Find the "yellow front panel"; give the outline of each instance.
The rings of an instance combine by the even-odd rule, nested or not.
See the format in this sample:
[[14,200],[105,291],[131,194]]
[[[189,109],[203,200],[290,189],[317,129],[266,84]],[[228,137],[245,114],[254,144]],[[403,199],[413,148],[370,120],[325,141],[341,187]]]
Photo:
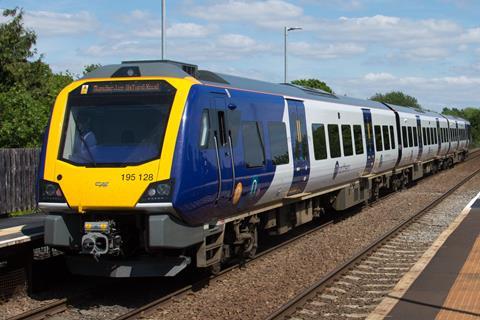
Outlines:
[[[177,136],[190,87],[199,82],[192,78],[179,79],[175,78],[145,77],[135,78],[124,78],[87,79],[74,82],[65,88],[58,96],[54,107],[47,144],[44,179],[59,183],[70,207],[76,208],[80,211],[87,209],[124,209],[134,207],[141,196],[151,182],[170,179],[172,164]],[[177,89],[176,95],[171,109],[160,158],[140,165],[117,168],[91,167],[74,166],[58,159],[60,143],[68,96],[71,91],[87,82],[114,81],[123,81],[126,80],[165,80]],[[57,178],[61,176],[61,181]]]

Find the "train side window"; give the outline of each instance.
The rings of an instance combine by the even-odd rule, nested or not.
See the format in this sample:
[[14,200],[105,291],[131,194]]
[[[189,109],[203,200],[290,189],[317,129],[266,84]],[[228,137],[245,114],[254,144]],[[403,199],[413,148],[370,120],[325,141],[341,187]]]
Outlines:
[[432,128],[428,128],[427,132],[428,136],[429,145],[432,145],[433,143],[433,132]]
[[407,128],[404,126],[402,126],[402,135],[403,143],[403,147],[406,148],[408,147],[408,141],[407,132]]
[[363,143],[363,139],[362,134],[361,125],[354,125],[353,128],[354,136],[355,148],[355,152],[358,156],[359,155],[364,153]]
[[289,162],[288,144],[287,140],[286,127],[285,123],[281,122],[269,122],[269,134],[271,154],[271,158],[274,165],[288,164]]
[[353,150],[352,137],[351,126],[349,125],[343,125],[341,126],[342,132],[342,136],[343,146],[344,156],[349,156],[353,155]]
[[204,109],[202,113],[201,120],[200,142],[200,147],[203,148],[207,148],[209,147],[210,135],[210,124],[209,111],[208,109]]
[[314,155],[316,160],[322,160],[327,158],[326,138],[325,137],[325,126],[322,124],[312,124]]
[[430,132],[431,142],[432,146],[435,142],[434,141],[434,132],[433,128],[430,128]]
[[261,128],[258,122],[253,121],[243,122],[242,129],[243,134],[244,154],[244,158],[247,168],[251,168],[264,166],[265,162],[264,144],[262,139]]
[[406,128],[408,128],[409,145],[409,147],[413,147],[413,140],[412,127],[410,126]]
[[392,149],[395,149],[396,147],[395,141],[394,128],[393,126],[388,127],[390,128],[390,132],[391,144]]
[[330,149],[330,157],[333,158],[337,158],[341,156],[340,138],[339,133],[339,129],[338,125],[334,124],[329,124],[328,127],[328,134]]
[[381,126],[377,125],[375,126],[374,127],[374,133],[375,137],[376,151],[383,151],[382,135],[381,130]]
[[424,145],[428,145],[427,137],[426,133],[426,129],[425,127],[421,128],[423,129],[423,143]]
[[413,142],[415,147],[419,146],[418,145],[418,138],[417,127],[413,127]]
[[383,135],[384,149],[386,150],[390,150],[390,139],[388,126],[382,126]]
[[438,144],[438,133],[437,128],[434,128],[434,143],[437,144]]

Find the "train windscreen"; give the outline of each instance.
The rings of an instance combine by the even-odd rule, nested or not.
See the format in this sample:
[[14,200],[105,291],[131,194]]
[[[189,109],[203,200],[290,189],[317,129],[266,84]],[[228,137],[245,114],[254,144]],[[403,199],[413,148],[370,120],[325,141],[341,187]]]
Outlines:
[[144,163],[160,157],[166,128],[176,91],[171,85],[164,81],[110,81],[84,84],[69,94],[62,135],[62,141],[59,158],[70,163],[85,166],[124,166]]

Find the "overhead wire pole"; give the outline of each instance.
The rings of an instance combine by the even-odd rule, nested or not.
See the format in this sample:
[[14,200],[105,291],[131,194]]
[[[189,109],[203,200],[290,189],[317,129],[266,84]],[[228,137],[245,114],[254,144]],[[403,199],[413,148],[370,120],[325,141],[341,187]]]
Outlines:
[[287,83],[287,36],[289,31],[299,30],[303,30],[302,29],[301,27],[289,27],[285,26],[284,29],[284,83]]
[[162,0],[162,6],[161,25],[161,48],[162,46],[161,53],[161,59],[164,60],[166,55],[165,52],[165,35],[166,15],[166,0]]

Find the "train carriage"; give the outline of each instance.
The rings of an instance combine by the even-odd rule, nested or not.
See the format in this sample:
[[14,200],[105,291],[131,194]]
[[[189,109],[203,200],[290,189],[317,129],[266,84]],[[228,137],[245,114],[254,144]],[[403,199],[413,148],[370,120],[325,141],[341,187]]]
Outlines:
[[288,84],[275,84],[200,70],[196,66],[168,61],[132,61],[97,69],[64,89],[56,100],[43,146],[39,176],[39,207],[46,211],[45,243],[66,252],[68,267],[74,273],[118,277],[145,276],[175,276],[189,265],[217,270],[221,263],[235,256],[248,257],[255,254],[259,232],[274,235],[282,234],[329,211],[345,209],[377,198],[381,190],[395,190],[438,169],[452,165],[466,157],[469,138],[468,123],[461,119],[365,100],[354,99]]

